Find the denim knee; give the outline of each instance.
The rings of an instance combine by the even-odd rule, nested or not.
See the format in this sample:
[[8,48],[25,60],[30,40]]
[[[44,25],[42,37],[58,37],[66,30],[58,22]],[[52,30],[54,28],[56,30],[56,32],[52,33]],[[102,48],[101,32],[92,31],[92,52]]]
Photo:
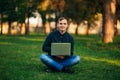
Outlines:
[[78,56],[76,56],[76,59],[79,63],[80,61],[80,57]]
[[41,54],[40,56],[40,60],[43,61],[47,55],[48,54]]
[[80,57],[76,55],[74,55],[74,58],[76,62],[80,62]]

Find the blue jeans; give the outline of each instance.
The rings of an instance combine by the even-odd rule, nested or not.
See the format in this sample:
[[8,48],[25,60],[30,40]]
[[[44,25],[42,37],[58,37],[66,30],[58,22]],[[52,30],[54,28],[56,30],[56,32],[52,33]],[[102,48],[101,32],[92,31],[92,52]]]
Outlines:
[[52,68],[56,69],[60,71],[65,67],[69,67],[74,65],[80,62],[80,57],[75,55],[73,55],[60,62],[61,61],[54,60],[52,56],[50,56],[47,54],[41,54],[40,56],[40,60],[46,65],[51,68]]

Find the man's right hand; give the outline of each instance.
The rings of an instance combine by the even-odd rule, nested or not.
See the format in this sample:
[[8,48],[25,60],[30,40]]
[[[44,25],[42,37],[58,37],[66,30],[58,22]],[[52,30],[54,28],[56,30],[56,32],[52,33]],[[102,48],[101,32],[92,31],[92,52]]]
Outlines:
[[55,56],[60,59],[64,59],[66,57],[62,56]]

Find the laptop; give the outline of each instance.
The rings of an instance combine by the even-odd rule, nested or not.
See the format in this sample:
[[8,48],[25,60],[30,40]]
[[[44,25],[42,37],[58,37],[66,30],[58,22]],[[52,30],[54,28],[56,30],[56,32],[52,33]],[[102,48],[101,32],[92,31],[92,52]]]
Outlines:
[[62,55],[70,55],[71,51],[70,52],[71,48],[71,43],[52,43],[51,46],[51,55],[55,56]]

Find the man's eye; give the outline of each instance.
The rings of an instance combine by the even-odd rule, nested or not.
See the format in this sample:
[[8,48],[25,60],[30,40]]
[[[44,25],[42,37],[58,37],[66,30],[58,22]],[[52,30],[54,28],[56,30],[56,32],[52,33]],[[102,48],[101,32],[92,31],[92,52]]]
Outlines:
[[66,25],[66,23],[63,24]]
[[62,25],[62,23],[59,24]]

